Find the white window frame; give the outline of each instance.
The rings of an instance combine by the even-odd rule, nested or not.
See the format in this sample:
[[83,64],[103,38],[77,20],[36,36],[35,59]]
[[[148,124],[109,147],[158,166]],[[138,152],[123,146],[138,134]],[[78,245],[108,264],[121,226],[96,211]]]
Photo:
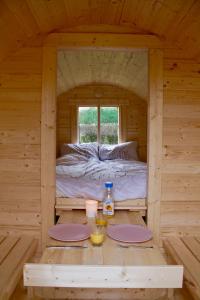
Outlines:
[[121,141],[121,109],[120,105],[112,105],[106,104],[108,105],[102,104],[104,105],[98,104],[96,105],[78,105],[77,108],[76,118],[77,120],[77,128],[76,126],[77,132],[77,142],[80,143],[80,138],[79,140],[80,135],[79,128],[79,108],[82,107],[96,107],[97,109],[97,119],[98,123],[97,130],[97,143],[101,144],[100,143],[100,130],[101,126],[100,119],[100,111],[101,107],[114,107],[118,108],[118,143],[122,142]]

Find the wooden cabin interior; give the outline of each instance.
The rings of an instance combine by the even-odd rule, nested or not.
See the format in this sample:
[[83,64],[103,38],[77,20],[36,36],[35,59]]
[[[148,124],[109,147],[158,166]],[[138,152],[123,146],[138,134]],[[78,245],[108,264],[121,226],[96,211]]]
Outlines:
[[[179,300],[200,299],[200,99],[200,0],[19,0],[0,0],[0,186],[0,299],[147,299],[174,299]],[[85,198],[58,196],[56,184],[56,164],[61,155],[62,144],[79,144],[77,108],[82,107],[119,107],[119,143],[136,142],[140,163],[146,166],[146,192],[145,196],[116,203],[116,213],[110,226],[128,222],[151,229],[153,238],[136,249],[137,245],[118,244],[107,236],[101,247],[94,247],[89,240],[75,243],[64,244],[49,237],[48,230],[56,224],[78,223],[85,224]],[[73,247],[68,249],[58,247]]]

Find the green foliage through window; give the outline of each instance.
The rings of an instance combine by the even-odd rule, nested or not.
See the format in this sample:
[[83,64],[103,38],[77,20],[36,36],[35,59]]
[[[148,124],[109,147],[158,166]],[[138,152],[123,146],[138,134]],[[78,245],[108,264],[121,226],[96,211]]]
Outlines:
[[97,126],[97,120],[98,122],[97,115],[97,107],[87,107],[89,108],[85,107],[80,107],[79,110],[79,124],[96,124]]
[[[119,119],[119,111],[118,107],[100,107],[100,133],[99,142],[106,144],[118,144]],[[79,107],[79,143],[93,142],[98,141],[98,107]]]

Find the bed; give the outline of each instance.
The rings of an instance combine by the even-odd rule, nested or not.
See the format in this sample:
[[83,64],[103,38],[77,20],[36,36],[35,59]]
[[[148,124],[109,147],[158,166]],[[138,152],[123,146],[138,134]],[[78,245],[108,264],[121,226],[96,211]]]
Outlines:
[[61,148],[61,154],[56,163],[56,213],[59,215],[61,211],[69,209],[78,209],[85,208],[85,199],[94,199],[99,201],[99,208],[101,204],[104,194],[104,185],[106,181],[113,181],[113,196],[116,209],[122,209],[141,210],[145,215],[146,207],[147,173],[147,167],[146,163],[139,161],[137,153],[137,142],[133,141],[116,145],[98,145],[97,143],[75,144],[64,144]]

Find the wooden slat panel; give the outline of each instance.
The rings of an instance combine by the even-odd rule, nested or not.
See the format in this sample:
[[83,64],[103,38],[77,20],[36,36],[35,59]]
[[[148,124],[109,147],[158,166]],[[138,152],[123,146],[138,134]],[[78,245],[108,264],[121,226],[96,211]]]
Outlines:
[[102,288],[98,289],[92,288],[88,289],[88,288],[60,288],[42,288],[36,287],[38,288],[34,288],[35,294],[39,297],[47,299],[53,295],[54,299],[80,299],[80,294],[83,299],[91,299],[91,297],[94,299],[109,300],[117,299],[124,300],[133,300],[134,298],[146,300],[153,299],[158,299],[159,296],[162,297],[166,294],[164,289],[112,289],[106,288],[108,289]]
[[149,135],[148,136],[148,144],[151,145],[148,149],[148,194],[147,198],[148,208],[148,217],[147,221],[149,226],[153,232],[154,240],[155,238],[156,243],[159,243],[160,235],[160,209],[161,187],[162,146],[162,130],[163,108],[163,55],[162,51],[158,50],[150,50],[149,57],[149,93],[148,126]]
[[56,46],[61,48],[81,47],[90,47],[94,48],[98,47],[121,48],[163,48],[162,42],[156,37],[152,35],[133,35],[125,34],[121,35],[115,34],[108,34],[110,33],[105,34],[97,33],[93,34],[87,33],[82,34],[82,33],[73,34],[69,33],[62,33],[56,34],[52,33],[46,38],[45,43],[46,46]]
[[[61,209],[85,209],[85,199],[77,198],[71,198],[57,197],[56,200],[56,207],[58,210]],[[142,210],[146,210],[146,199],[136,199],[132,200],[128,199],[130,200],[116,202],[115,204],[115,208],[118,209],[129,209]],[[99,204],[99,208],[102,208],[102,204]]]
[[195,237],[183,237],[182,239],[183,243],[188,247],[186,248],[189,248],[194,257],[200,262],[200,243],[198,239],[195,239]]
[[18,265],[25,255],[25,254],[27,250],[31,245],[33,241],[34,240],[30,237],[21,237],[18,241],[18,242],[13,249],[9,254],[4,260],[0,267],[0,273],[4,275],[0,277],[0,290],[3,290],[7,283],[7,282],[11,276],[11,273],[12,275],[14,269],[17,268]]
[[164,41],[168,52],[170,47],[177,48],[176,51],[171,51],[170,55],[175,57],[179,56],[187,58],[190,57],[198,57],[200,52],[199,38],[199,13],[200,9],[198,1],[189,0],[185,1],[168,1],[167,5],[161,1],[156,2],[152,1],[141,1],[137,0],[133,1],[83,1],[79,2],[71,0],[66,1],[49,1],[45,2],[41,0],[24,2],[19,4],[17,0],[1,2],[1,35],[4,42],[1,44],[0,53],[1,59],[17,48],[27,43],[28,40],[39,35],[46,34],[57,31],[76,32],[94,32],[137,33],[149,34],[154,37],[153,42],[153,46],[157,43],[154,36],[160,36]]
[[188,231],[190,227],[191,226],[195,226],[200,227],[200,204],[198,201],[194,202],[190,201],[192,202],[190,203],[187,198],[186,201],[180,201],[162,202],[161,211],[162,216],[161,221],[161,226],[164,228],[170,227],[174,227],[174,231],[176,231],[176,228],[179,227],[179,229],[182,225],[184,227],[188,226]]
[[[10,233],[17,234],[24,233],[37,236],[37,240],[41,238],[39,233],[41,221],[40,186],[40,115],[41,89],[42,51],[40,47],[36,48],[32,47],[24,48],[8,58],[9,59],[1,63],[0,72],[0,80],[2,84],[0,90],[0,113],[1,141],[0,152],[1,168],[0,172],[1,182],[0,186],[1,190],[0,213],[0,232],[5,234]],[[23,3],[20,9],[24,9]]]
[[[188,118],[192,119],[199,118],[200,113],[199,108],[200,104],[199,103],[197,107],[192,104],[183,105],[183,103],[180,107],[180,105],[172,104],[167,104],[165,107],[165,111],[164,115],[165,117],[176,118],[177,116],[177,111],[179,114],[178,118],[182,119],[182,118],[187,120]],[[200,80],[200,79],[198,79],[198,85]]]
[[185,268],[192,276],[194,280],[197,284],[198,286],[198,282],[200,277],[200,263],[198,263],[196,259],[193,256],[189,249],[185,246],[181,240],[177,238],[171,237],[169,242],[172,246],[174,252],[175,251],[178,255],[180,262],[181,260]]
[[1,265],[3,261],[6,257],[7,256],[8,256],[10,251],[12,251],[12,249],[18,241],[19,239],[19,237],[12,236],[8,236],[0,245],[0,265]]
[[24,263],[28,261],[33,255],[36,248],[37,242],[33,238],[22,236],[18,241],[18,242],[15,246],[8,254],[8,255],[3,262],[0,267],[0,272],[2,276],[0,278],[0,292],[2,299],[9,299],[13,292],[22,275],[22,271]]
[[0,234],[0,245],[2,242],[6,237],[7,236],[1,236]]
[[0,74],[0,81],[1,87],[2,89],[7,88],[5,89],[10,88],[12,89],[17,88],[23,88],[25,85],[27,89],[33,89],[33,88],[37,89],[41,88],[41,75],[33,74],[28,74],[24,75],[18,74]]
[[170,239],[166,240],[164,240],[164,245],[166,249],[167,252],[174,261],[178,264],[183,264],[184,268],[184,278],[186,279],[184,282],[187,288],[191,291],[192,295],[198,299],[199,299],[200,295],[199,284],[198,284],[200,276],[199,275],[200,269],[200,265],[192,255],[190,251],[189,250],[180,239],[174,237],[170,237]]
[[[1,43],[0,51],[0,55],[1,59],[5,57],[10,54],[13,50],[14,49],[18,49],[22,43],[23,38],[25,38],[24,33],[22,28],[19,24],[16,19],[11,12],[7,7],[4,1],[0,1],[0,11],[2,11],[1,18],[0,17],[1,27],[0,25],[1,31],[0,30],[1,35],[1,39],[5,42]],[[13,34],[13,29],[15,32],[15,34]],[[7,25],[7,26],[4,25],[8,24]]]
[[12,144],[10,140],[9,139],[10,144],[0,144],[0,159],[4,158],[21,159],[27,158],[28,159],[40,159],[40,145],[28,144],[23,145],[21,144],[15,144],[15,145],[14,149],[11,145]]
[[[76,94],[76,91],[69,93],[74,95],[79,101],[80,106],[84,102],[84,98],[88,97],[87,102],[91,101],[98,97],[103,102],[101,98],[109,98],[110,104],[122,104],[123,100],[126,96],[129,90],[131,91],[139,98],[147,100],[148,94],[148,57],[147,50],[139,51],[132,49],[129,51],[114,51],[106,49],[107,50],[82,50],[78,49],[75,51],[68,49],[66,50],[58,50],[58,64],[57,87],[57,94],[59,95],[77,86],[94,83],[104,84],[106,79],[106,83],[111,85],[123,87],[126,90],[118,95],[116,91],[113,87],[113,93],[110,91],[100,91],[98,85],[96,91],[94,86],[94,96],[92,100],[89,93],[84,95],[82,100],[82,93]],[[75,98],[72,96],[69,102],[75,104]],[[119,97],[123,94],[125,96]]]
[[190,160],[192,164],[192,162],[196,162],[200,160],[200,156],[199,147],[198,145],[185,145],[183,150],[183,148],[182,145],[169,145],[169,142],[165,147],[163,152],[165,161],[167,162],[169,160],[170,163],[170,160],[178,160],[184,162]]
[[178,60],[165,59],[164,66],[164,76],[167,78],[172,78],[177,77],[175,78],[185,77],[198,78],[199,76],[199,68],[200,66],[199,62],[198,62],[191,60],[184,60],[176,59]]
[[[171,160],[170,163],[168,162],[163,161],[163,171],[164,169],[166,174],[170,173],[173,174],[179,174],[183,175],[188,174],[198,174],[199,170],[198,161],[192,162],[192,164],[189,160],[187,161],[182,162],[175,160]],[[190,197],[190,194],[187,195]]]
[[40,226],[41,222],[41,215],[40,213],[20,212],[0,212],[1,221],[1,225],[5,225],[9,226],[16,225],[25,225],[30,226],[28,225],[35,226]]
[[[104,2],[93,1],[84,3],[86,2],[77,3],[73,1],[67,1],[65,0],[66,14],[67,12],[68,20],[69,24],[73,24],[74,25],[78,23],[74,20],[77,20],[82,19],[82,24],[88,24],[89,19],[91,23],[100,24],[98,23],[109,24],[119,24],[120,22],[121,16],[121,12],[123,8],[124,3],[121,3],[121,1],[111,2],[108,1]],[[92,11],[93,12],[93,16],[89,17]],[[106,4],[106,8],[105,10],[105,6]]]
[[[182,287],[182,276],[183,270],[181,266],[128,266],[126,268],[118,266],[111,266],[113,267],[96,265],[90,266],[62,265],[40,264],[26,264],[24,270],[24,282],[25,286],[37,286],[72,287],[84,287],[117,288],[121,287],[128,288],[165,288]],[[90,274],[89,278],[86,274]]]
[[[1,57],[3,57],[14,48],[18,47],[27,42],[27,40],[40,34],[58,31],[91,32],[123,32],[148,33],[161,37],[168,42],[166,46],[170,47],[174,46],[179,47],[178,55],[182,55],[182,57],[194,57],[199,54],[199,42],[198,38],[199,20],[199,2],[190,0],[186,1],[168,1],[167,6],[165,2],[141,1],[90,1],[77,2],[72,0],[64,1],[50,1],[46,2],[40,1],[30,1],[20,4],[16,1],[2,1],[1,6],[2,13],[1,18],[2,27],[1,32],[4,42],[1,46]],[[9,26],[2,26],[8,22]]]
[[[199,235],[200,230],[200,226],[198,226],[194,223],[195,224],[191,226],[187,225],[177,224],[176,226],[172,225],[173,226],[168,225],[165,227],[161,227],[161,231],[162,237],[163,239],[167,237],[175,236],[179,237],[186,236],[195,236]],[[170,215],[169,217],[169,223],[170,221]]]
[[200,136],[199,121],[200,94],[199,87],[200,80],[199,71],[199,64],[193,60],[164,59],[164,75],[165,79],[164,100],[163,139],[164,149],[163,154],[164,154],[162,166],[162,197],[161,220],[162,232],[163,236],[176,235],[180,236],[197,234],[199,230],[199,181],[200,181],[198,164],[200,149],[199,134]]
[[39,170],[38,171],[40,164],[41,163],[37,160],[31,159],[23,159],[25,160],[17,159],[3,159],[1,162],[0,167],[0,171],[12,171],[16,170],[17,167],[18,171],[29,172],[34,172],[37,174]]
[[[4,73],[14,74],[18,73],[20,69],[20,74],[27,73],[41,74],[42,70],[41,59],[42,61],[42,52],[40,47],[25,47],[27,48],[22,48],[11,56],[10,56],[8,60],[1,62],[0,74],[6,74]],[[34,57],[34,60],[31,59]]]
[[36,254],[38,257],[41,256],[41,228],[37,226],[31,226],[25,225],[15,226],[17,225],[11,226],[13,225],[4,226],[0,225],[0,235],[5,236],[9,235],[8,234],[16,236],[21,236],[23,235],[31,237],[33,239],[35,239],[38,245]]
[[[29,89],[24,88],[18,89],[13,89],[10,88],[6,89],[0,89],[0,96],[1,100],[5,101],[6,103],[9,102],[13,103],[14,102],[16,103],[21,102],[19,103],[23,102],[25,104],[23,105],[28,107],[28,105],[29,101],[34,103],[36,104],[41,102],[41,93],[40,89],[33,89],[35,88]],[[21,63],[21,61],[18,62]],[[20,73],[20,68],[19,71]],[[17,106],[16,107],[17,109]]]
[[14,180],[14,182],[10,181],[9,183],[5,184],[0,184],[1,192],[1,199],[3,203],[9,199],[11,199],[11,204],[14,200],[15,202],[15,206],[17,202],[18,204],[18,200],[21,201],[28,202],[34,200],[32,201],[36,201],[40,206],[40,186],[32,184],[27,185],[27,186],[23,184],[16,184]]
[[[59,1],[53,2],[50,3],[39,0],[35,3],[36,2],[31,0],[28,2],[28,6],[31,11],[31,17],[36,21],[37,25],[42,32],[46,32],[51,31],[52,27],[52,25],[56,27],[57,28],[64,26],[66,26],[68,23],[66,16],[65,6],[63,1]],[[45,13],[48,11],[50,14]]]
[[[55,195],[55,184],[56,182],[55,177],[56,155],[56,48],[52,47],[53,48],[44,47],[43,52],[43,75],[42,98],[42,105],[41,138],[41,191],[42,215],[43,219],[42,226],[42,234],[43,248],[46,244],[47,232],[48,228],[54,224],[54,217]],[[46,214],[48,210],[48,215]]]
[[199,83],[199,78],[175,77],[172,78],[174,79],[166,79],[164,83],[164,87],[167,89],[172,90],[195,90],[199,91],[200,90]]
[[[39,29],[35,20],[27,3],[25,2],[21,3],[21,5],[20,6],[18,1],[14,1],[8,2],[6,0],[6,5],[10,12],[12,17],[15,21],[16,22],[17,20],[17,26],[23,27],[24,34],[28,37],[38,33]],[[17,31],[15,31],[16,34],[15,38],[18,38]],[[15,23],[13,24],[11,21],[11,23],[12,27]],[[27,24],[26,25],[26,26],[23,25]]]
[[[25,185],[35,186],[40,184],[40,175],[39,171],[37,172],[22,171],[24,170],[22,168],[21,171],[16,171],[12,170],[8,171],[2,171],[1,170],[0,175],[3,179],[1,182],[1,184],[6,184],[8,185],[13,183],[15,185],[16,184],[27,186]],[[3,177],[4,176],[6,177]]]
[[[200,186],[199,188],[200,175],[198,174],[192,174],[192,171],[187,174],[184,174],[175,170],[176,173],[164,173],[163,176],[163,183],[162,188],[163,196],[162,200],[165,201],[171,201],[175,199],[177,200],[175,201],[188,201],[188,206],[191,201],[199,201]],[[182,163],[184,164],[184,160]],[[188,175],[190,173],[190,176]]]

